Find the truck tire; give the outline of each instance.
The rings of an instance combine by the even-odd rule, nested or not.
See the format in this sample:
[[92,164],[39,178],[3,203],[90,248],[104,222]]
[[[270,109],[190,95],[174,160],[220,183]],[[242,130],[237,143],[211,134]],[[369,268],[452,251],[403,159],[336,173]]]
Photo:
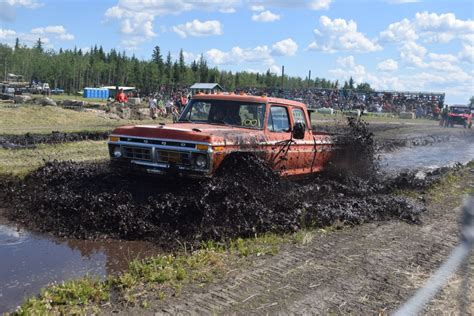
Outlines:
[[273,183],[278,180],[278,175],[274,172],[265,160],[252,153],[235,153],[226,157],[219,167],[215,174],[219,177],[231,179],[233,181],[245,182],[249,181],[253,182],[258,181],[262,181],[268,184]]

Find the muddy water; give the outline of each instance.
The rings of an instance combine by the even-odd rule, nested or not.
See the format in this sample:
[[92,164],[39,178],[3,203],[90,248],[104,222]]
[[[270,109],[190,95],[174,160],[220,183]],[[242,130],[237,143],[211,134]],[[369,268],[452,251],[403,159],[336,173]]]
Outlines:
[[472,139],[465,140],[444,143],[431,146],[414,147],[408,148],[403,148],[393,152],[382,154],[380,162],[382,170],[392,173],[398,172],[402,170],[429,170],[447,166],[451,166],[457,163],[461,163],[464,164],[474,159],[474,144]]
[[124,270],[131,259],[155,254],[159,251],[150,243],[133,241],[123,242],[115,240],[94,241],[52,238],[45,235],[32,233],[20,228],[5,220],[0,216],[0,313],[11,311],[23,302],[24,298],[37,294],[42,287],[49,283],[62,281],[81,277],[87,274],[103,278],[107,275],[116,273]]

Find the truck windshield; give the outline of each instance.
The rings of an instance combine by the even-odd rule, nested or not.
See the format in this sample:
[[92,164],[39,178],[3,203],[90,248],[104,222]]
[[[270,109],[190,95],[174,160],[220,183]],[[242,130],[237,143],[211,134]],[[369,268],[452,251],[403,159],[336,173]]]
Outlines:
[[469,109],[465,108],[451,108],[451,113],[458,114],[470,113]]
[[236,101],[218,100],[191,100],[182,114],[179,120],[181,122],[189,122],[215,124],[229,125],[238,127],[258,129],[262,129],[265,115],[265,104],[261,103],[256,103]]

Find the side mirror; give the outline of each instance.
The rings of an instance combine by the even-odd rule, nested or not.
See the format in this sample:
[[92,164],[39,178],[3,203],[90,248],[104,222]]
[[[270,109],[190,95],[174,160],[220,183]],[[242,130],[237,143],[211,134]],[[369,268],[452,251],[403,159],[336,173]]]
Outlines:
[[304,139],[306,128],[304,124],[300,122],[298,122],[294,124],[293,130],[292,132],[293,138],[298,139]]

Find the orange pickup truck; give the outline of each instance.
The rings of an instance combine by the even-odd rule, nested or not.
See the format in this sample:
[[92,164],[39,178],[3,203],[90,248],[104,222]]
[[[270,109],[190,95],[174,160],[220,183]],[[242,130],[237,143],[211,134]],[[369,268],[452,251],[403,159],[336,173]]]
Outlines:
[[112,166],[129,171],[137,171],[152,174],[204,178],[214,176],[225,159],[243,155],[255,155],[268,162],[269,166],[283,176],[302,175],[317,172],[323,169],[333,153],[334,139],[331,134],[311,131],[310,113],[303,103],[284,99],[261,96],[226,94],[214,94],[212,95],[195,95],[187,105],[177,121],[173,124],[141,125],[118,127],[111,133],[108,144]]

